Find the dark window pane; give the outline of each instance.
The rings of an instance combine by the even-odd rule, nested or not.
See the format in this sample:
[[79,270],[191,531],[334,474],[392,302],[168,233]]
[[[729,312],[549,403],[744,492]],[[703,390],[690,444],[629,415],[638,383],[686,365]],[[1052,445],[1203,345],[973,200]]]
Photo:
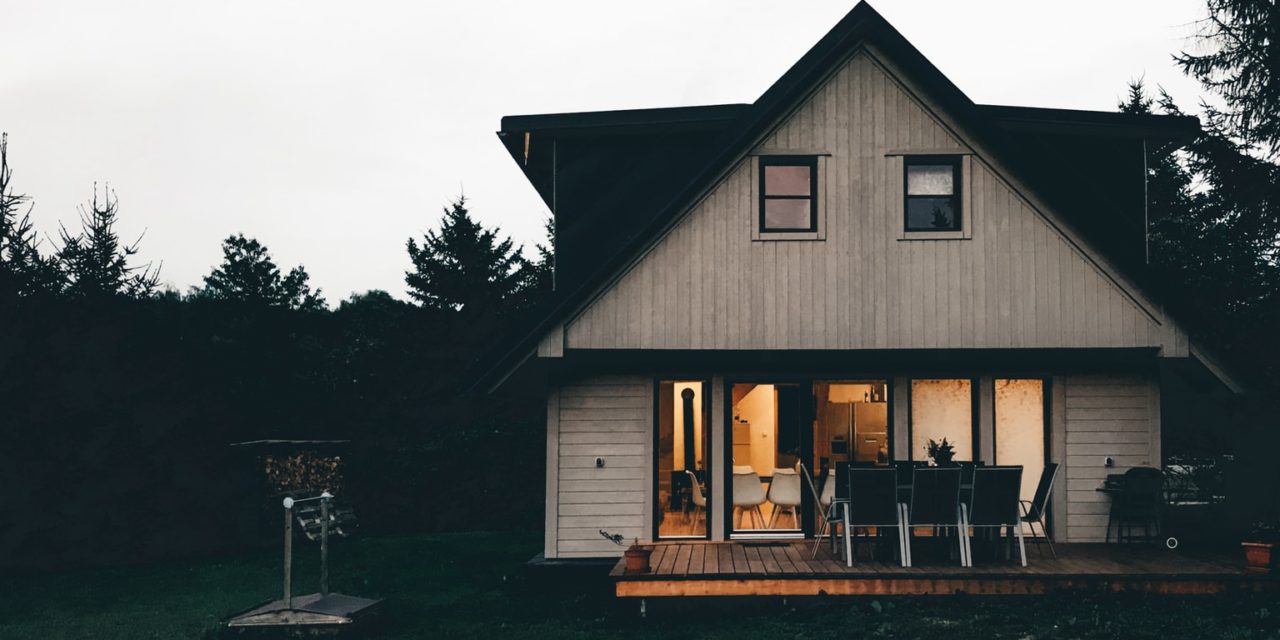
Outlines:
[[806,196],[810,195],[811,178],[809,166],[783,166],[765,165],[764,169],[765,177],[765,195],[776,196]]
[[954,190],[953,180],[954,176],[954,167],[950,165],[907,165],[907,195],[954,195]]
[[951,198],[913,198],[907,200],[907,229],[932,231],[939,230],[959,230]]
[[811,201],[807,199],[765,199],[764,204],[765,209],[764,224],[766,230],[805,230],[810,228]]

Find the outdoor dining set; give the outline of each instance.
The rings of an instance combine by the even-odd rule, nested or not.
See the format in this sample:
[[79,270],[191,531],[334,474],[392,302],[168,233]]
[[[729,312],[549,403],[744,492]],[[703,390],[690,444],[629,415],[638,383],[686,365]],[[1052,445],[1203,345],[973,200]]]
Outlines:
[[[843,542],[841,552],[848,566],[853,566],[859,533],[869,538],[873,531],[877,541],[883,541],[889,530],[896,534],[897,557],[903,567],[913,566],[912,545],[917,529],[929,529],[937,540],[953,541],[961,566],[970,567],[973,562],[973,534],[999,542],[1001,530],[1007,531],[1004,540],[1010,544],[1016,539],[1021,565],[1026,566],[1024,524],[1034,536],[1037,525],[1042,539],[1056,558],[1056,552],[1045,532],[1045,512],[1059,465],[1051,463],[1044,467],[1032,501],[1020,499],[1023,468],[1019,466],[986,466],[981,463],[966,462],[943,466],[929,466],[925,463],[904,461],[885,466],[843,462],[823,475],[821,486],[811,481],[808,487],[824,512],[823,524],[812,549],[815,556],[823,538],[837,526],[841,527]],[[836,536],[830,535],[831,541],[835,552]]]

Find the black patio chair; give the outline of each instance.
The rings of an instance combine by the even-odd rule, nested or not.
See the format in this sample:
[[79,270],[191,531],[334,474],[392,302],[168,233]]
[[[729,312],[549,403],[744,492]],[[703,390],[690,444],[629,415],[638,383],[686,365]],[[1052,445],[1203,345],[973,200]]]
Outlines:
[[[1003,528],[1011,528],[1018,539],[1021,566],[1027,565],[1020,507],[1022,466],[993,466],[976,468],[971,503],[965,514],[969,528],[994,528],[997,532]],[[968,566],[972,566],[971,542],[966,528],[964,545],[967,549],[970,562]]]
[[[1043,540],[1048,546],[1054,559],[1058,559],[1053,544],[1052,539],[1048,536],[1045,517],[1049,500],[1059,467],[1058,463],[1050,463],[1044,466],[1032,501],[1021,500],[1023,522],[1027,524],[1033,537],[1035,536],[1035,525],[1039,524]],[[1044,548],[1038,546],[1041,556]]]
[[[1114,495],[1105,539],[1109,542],[1112,526],[1116,526],[1116,542],[1132,541],[1133,536],[1125,533],[1130,532],[1135,524],[1141,524],[1143,529],[1143,539],[1147,541],[1159,539],[1163,530],[1160,511],[1163,504],[1163,494],[1164,476],[1160,469],[1145,467],[1135,467],[1128,470],[1123,476],[1120,491]],[[1151,525],[1155,527],[1155,536],[1151,535]]]
[[[910,533],[914,527],[933,527],[936,533],[952,527],[960,532],[964,523],[961,504],[959,499],[961,472],[960,467],[925,467],[913,469],[911,497],[907,521],[906,554],[909,567],[912,556]],[[967,549],[964,535],[957,535],[961,565],[967,566]]]
[[815,508],[821,510],[822,523],[820,529],[815,535],[811,557],[816,558],[818,549],[821,545],[823,537],[830,534],[832,540],[833,554],[835,546],[835,525],[843,522],[840,503],[832,500],[824,506],[822,496],[828,483],[835,483],[834,474],[829,468],[822,476],[823,486],[820,488],[805,465],[801,461],[800,466],[800,472],[804,482],[808,485]]
[[907,545],[906,506],[897,500],[897,480],[895,470],[887,467],[853,467],[848,470],[850,500],[844,514],[846,566],[853,566],[854,551],[851,540],[851,533],[854,528],[876,527],[877,530],[894,528],[898,535],[899,558],[902,566],[910,566],[910,551]]
[[897,474],[897,485],[906,489],[900,489],[899,500],[905,503],[910,503],[910,488],[913,482],[913,474],[915,469],[928,467],[928,461],[894,461],[892,464]]

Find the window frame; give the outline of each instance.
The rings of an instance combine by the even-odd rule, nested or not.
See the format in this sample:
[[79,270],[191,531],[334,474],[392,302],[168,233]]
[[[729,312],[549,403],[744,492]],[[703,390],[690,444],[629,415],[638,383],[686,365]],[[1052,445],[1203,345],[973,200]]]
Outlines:
[[[963,156],[958,154],[933,155],[903,155],[902,184],[903,207],[902,212],[902,234],[927,236],[933,234],[952,236],[966,232],[965,218],[967,213],[964,209],[963,166]],[[930,195],[911,195],[909,189],[909,171],[911,166],[950,165],[953,173],[952,193],[949,198],[954,212],[953,224],[946,228],[911,228],[910,223],[910,206],[913,198],[938,198],[942,196]]]
[[[758,155],[757,217],[756,232],[759,236],[790,234],[811,234],[820,233],[818,200],[820,196],[819,170],[820,166],[818,154],[797,154],[795,155]],[[804,166],[810,169],[810,192],[808,196],[769,196],[766,192],[767,186],[765,174],[767,166]],[[809,225],[803,228],[771,228],[766,225],[766,204],[768,200],[809,200]]]

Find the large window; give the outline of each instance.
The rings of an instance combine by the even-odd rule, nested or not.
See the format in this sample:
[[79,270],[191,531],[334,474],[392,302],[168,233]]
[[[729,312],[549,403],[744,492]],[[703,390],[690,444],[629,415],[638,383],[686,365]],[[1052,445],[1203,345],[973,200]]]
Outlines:
[[1018,465],[1023,467],[1021,498],[1028,501],[1033,498],[1041,474],[1045,466],[1045,420],[1044,381],[1037,379],[996,379],[994,383],[995,443],[995,463],[1002,465]]
[[704,397],[704,383],[700,381],[660,381],[658,385],[656,463],[658,533],[660,538],[683,537],[705,537],[708,530],[708,505],[711,494],[709,484],[713,480],[707,472],[708,435]]
[[930,440],[941,442],[944,438],[954,449],[954,461],[974,461],[973,438],[974,415],[973,384],[970,379],[919,379],[911,381],[910,396],[911,460],[928,460],[927,449]]
[[812,156],[760,156],[759,228],[761,232],[808,232],[817,231],[817,196],[818,192],[817,175],[817,158]]
[[962,214],[960,197],[961,171],[960,158],[955,156],[920,156],[905,158],[905,189],[904,204],[905,230],[912,232],[947,231],[960,231]]

